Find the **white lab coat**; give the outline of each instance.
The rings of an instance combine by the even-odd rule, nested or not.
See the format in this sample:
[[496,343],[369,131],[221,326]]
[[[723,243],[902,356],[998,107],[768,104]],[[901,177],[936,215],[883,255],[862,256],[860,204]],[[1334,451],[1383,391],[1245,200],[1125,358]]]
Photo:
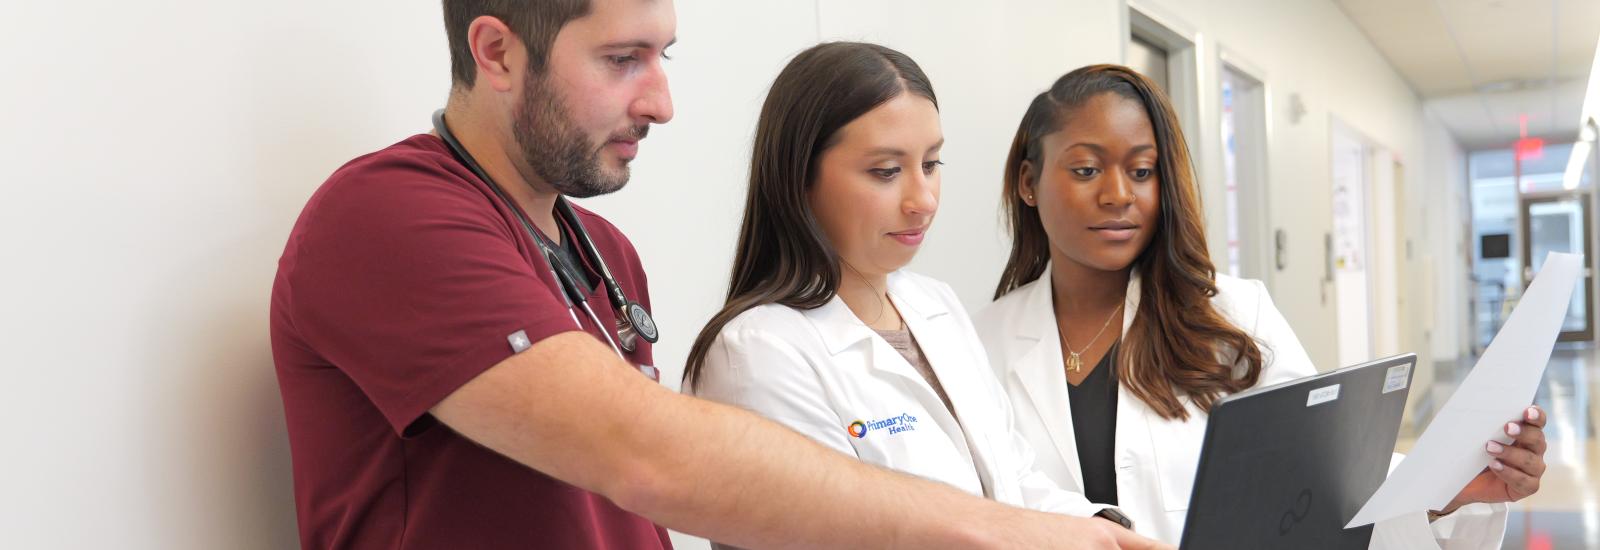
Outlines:
[[[1036,465],[1067,490],[1081,491],[1083,486],[1062,354],[1052,300],[1052,284],[1048,267],[1044,276],[1003,296],[976,316],[979,332],[1001,383],[1010,397],[1018,428],[1038,452]],[[1188,402],[1189,421],[1164,420],[1123,386],[1118,391],[1114,459],[1120,509],[1132,519],[1139,534],[1176,544],[1180,541],[1208,416]],[[1219,275],[1213,305],[1226,318],[1252,335],[1261,346],[1265,363],[1258,385],[1269,385],[1315,374],[1316,368],[1260,282]],[[1498,549],[1505,530],[1506,506],[1469,505],[1430,526],[1422,512],[1380,523],[1374,532],[1372,548]],[[1127,288],[1125,311],[1138,313],[1140,278],[1135,273]],[[1125,314],[1122,329],[1124,336],[1136,316]]]
[[[863,322],[837,296],[821,307],[805,311],[776,304],[757,307],[734,318],[720,332],[707,354],[697,385],[684,390],[697,396],[743,407],[793,429],[830,448],[871,463],[943,483],[1011,505],[1088,517],[1106,507],[1091,503],[1079,493],[1065,491],[1033,468],[1033,451],[1013,428],[1005,393],[995,380],[968,316],[947,284],[901,270],[888,276],[887,291],[951,401],[955,416],[913,366]],[[860,438],[851,434],[851,426],[866,426]]]

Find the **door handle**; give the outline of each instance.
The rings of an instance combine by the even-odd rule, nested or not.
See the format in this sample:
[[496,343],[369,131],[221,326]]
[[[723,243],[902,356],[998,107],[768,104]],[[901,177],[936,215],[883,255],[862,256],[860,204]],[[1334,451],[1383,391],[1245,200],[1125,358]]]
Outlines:
[[1329,232],[1324,234],[1324,258],[1325,262],[1324,281],[1330,283],[1334,281],[1334,254],[1333,235]]
[[1286,231],[1280,228],[1275,230],[1274,235],[1275,261],[1275,266],[1278,271],[1282,271],[1286,269],[1288,260],[1287,255],[1288,240]]

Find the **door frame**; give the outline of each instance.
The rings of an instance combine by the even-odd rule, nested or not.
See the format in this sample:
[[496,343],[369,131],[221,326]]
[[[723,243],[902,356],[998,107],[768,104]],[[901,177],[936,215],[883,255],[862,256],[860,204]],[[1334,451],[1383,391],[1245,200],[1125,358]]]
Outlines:
[[[1217,45],[1217,79],[1218,137],[1221,141],[1222,94],[1221,87],[1228,73],[1232,73],[1253,83],[1252,91],[1244,96],[1234,91],[1235,109],[1246,105],[1260,120],[1252,128],[1234,127],[1235,137],[1244,136],[1257,142],[1250,154],[1237,156],[1235,161],[1246,160],[1235,167],[1240,178],[1236,206],[1240,224],[1241,272],[1248,278],[1259,278],[1272,290],[1272,280],[1279,269],[1279,255],[1274,238],[1275,222],[1272,218],[1271,198],[1270,147],[1273,139],[1271,89],[1265,72],[1224,45]],[[1219,155],[1225,155],[1227,144],[1223,140],[1218,148]],[[1217,164],[1226,172],[1225,162],[1220,158]],[[1254,185],[1253,189],[1243,193],[1245,185]],[[1247,240],[1254,246],[1244,246]]]
[[[1581,231],[1586,241],[1594,239],[1593,222],[1592,191],[1580,189],[1538,193],[1518,194],[1518,225],[1522,266],[1521,279],[1524,291],[1531,282],[1535,258],[1531,258],[1531,222],[1529,209],[1533,204],[1550,203],[1571,200],[1578,204],[1581,210]],[[1595,335],[1595,320],[1593,284],[1591,280],[1594,260],[1588,249],[1593,247],[1593,243],[1585,242],[1580,287],[1584,295],[1585,311],[1585,328],[1581,331],[1563,331],[1559,333],[1557,341],[1565,342],[1593,340]]]

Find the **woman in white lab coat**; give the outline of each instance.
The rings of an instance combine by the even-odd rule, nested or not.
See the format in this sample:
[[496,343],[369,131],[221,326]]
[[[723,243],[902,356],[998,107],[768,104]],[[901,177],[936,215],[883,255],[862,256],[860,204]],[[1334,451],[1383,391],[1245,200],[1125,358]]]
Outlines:
[[[748,195],[727,303],[702,331],[691,350],[683,390],[697,396],[748,408],[842,453],[1017,506],[1089,517],[1103,513],[1115,522],[1116,512],[1060,488],[1032,468],[1032,451],[1012,427],[1005,394],[993,376],[970,319],[948,285],[902,269],[917,251],[939,207],[941,129],[935,96],[925,75],[909,57],[884,47],[858,43],[826,43],[800,53],[778,76],[759,114]],[[1123,529],[1094,519],[1095,528]]]
[[[1018,427],[1038,453],[1037,465],[1063,487],[1081,491],[1096,502],[1115,503],[1134,520],[1139,533],[1173,543],[1180,540],[1210,406],[1226,394],[1315,374],[1314,365],[1260,282],[1217,274],[1208,256],[1199,201],[1185,140],[1167,98],[1148,79],[1124,67],[1104,65],[1081,68],[1064,76],[1032,102],[1015,137],[1006,166],[1004,197],[1014,244],[993,303],[978,315],[978,327],[996,374],[1009,395]],[[1497,548],[1504,533],[1505,503],[1533,493],[1544,470],[1543,415],[1531,408],[1524,422],[1506,425],[1515,446],[1486,445],[1495,461],[1444,510],[1383,522],[1374,530],[1374,548]]]

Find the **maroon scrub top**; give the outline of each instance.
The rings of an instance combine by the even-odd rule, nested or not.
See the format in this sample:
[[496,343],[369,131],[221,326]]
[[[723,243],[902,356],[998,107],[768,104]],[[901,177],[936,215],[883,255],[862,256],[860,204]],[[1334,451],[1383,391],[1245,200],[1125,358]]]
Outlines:
[[[670,549],[667,531],[595,494],[582,490],[479,446],[434,419],[428,411],[469,380],[512,355],[519,335],[531,342],[578,328],[535,244],[510,209],[435,136],[418,135],[343,165],[311,197],[289,236],[271,294],[271,340],[291,444],[298,521],[302,547],[363,549],[514,548]],[[611,224],[591,211],[573,208],[628,296],[650,308],[645,274],[630,242]],[[616,322],[601,284],[591,292],[590,304],[608,327]],[[642,339],[628,360],[639,365],[653,365],[650,344]],[[586,315],[580,329],[598,334]]]

